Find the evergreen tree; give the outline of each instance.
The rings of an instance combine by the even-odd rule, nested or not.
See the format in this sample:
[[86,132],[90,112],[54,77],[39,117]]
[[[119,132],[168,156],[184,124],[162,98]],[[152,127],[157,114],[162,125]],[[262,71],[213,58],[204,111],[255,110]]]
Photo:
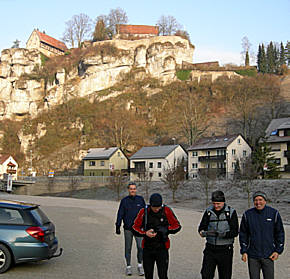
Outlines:
[[250,63],[249,62],[249,53],[250,52],[246,51],[245,60],[245,66],[248,67]]
[[280,67],[280,62],[279,57],[280,57],[279,53],[280,55],[279,50],[279,46],[278,48],[276,44],[273,49],[274,63],[274,69],[273,73],[277,73],[275,74],[279,73]]
[[260,44],[259,43],[257,58],[257,64],[258,72],[261,72],[261,56],[262,48]]
[[287,41],[285,53],[286,59],[288,66],[289,68],[290,64],[290,42],[288,41]]
[[93,41],[102,41],[106,39],[107,39],[108,35],[107,37],[107,29],[106,29],[104,21],[101,19],[99,19],[96,24],[95,29],[93,35]]
[[266,142],[262,142],[264,143],[259,144],[257,148],[254,151],[252,155],[254,165],[255,165],[258,174],[259,173],[262,177],[263,178],[279,178],[279,167],[275,161],[275,158],[271,150],[271,148]]
[[20,46],[20,42],[17,38],[13,43],[12,49],[13,48],[19,48]]
[[285,64],[286,64],[286,58],[285,49],[283,44],[281,41],[280,50],[279,65],[281,66]]
[[272,40],[268,46],[267,45],[266,58],[267,64],[267,68],[266,72],[269,73],[274,73],[275,69],[275,56],[273,43]]
[[260,72],[265,73],[267,72],[267,58],[266,56],[264,44],[262,44],[261,49],[260,64]]

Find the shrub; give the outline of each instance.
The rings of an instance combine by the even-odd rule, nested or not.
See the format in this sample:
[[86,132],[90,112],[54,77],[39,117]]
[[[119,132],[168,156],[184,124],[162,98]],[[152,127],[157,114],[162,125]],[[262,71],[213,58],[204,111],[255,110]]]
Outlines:
[[178,70],[176,73],[177,78],[180,80],[185,81],[183,80],[188,80],[190,77],[191,70]]

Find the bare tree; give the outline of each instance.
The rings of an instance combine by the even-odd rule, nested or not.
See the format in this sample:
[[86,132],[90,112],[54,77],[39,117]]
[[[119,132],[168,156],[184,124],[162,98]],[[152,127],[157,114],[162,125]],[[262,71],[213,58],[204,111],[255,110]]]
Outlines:
[[140,172],[138,173],[138,177],[141,185],[141,181],[144,187],[145,195],[145,200],[148,201],[149,197],[149,190],[151,186],[152,180],[152,173],[149,171],[144,170],[146,171]]
[[159,27],[159,34],[164,35],[172,35],[179,30],[183,29],[182,28],[181,26],[173,16],[165,16],[163,14],[157,22],[157,26]]
[[207,207],[209,204],[209,195],[213,188],[214,183],[217,177],[216,173],[210,169],[204,169],[204,171],[203,172],[199,172],[198,176],[198,180],[199,184],[198,184],[200,192],[204,193],[205,197],[205,206]]
[[120,198],[120,195],[122,190],[125,189],[127,181],[127,179],[123,174],[122,172],[118,171],[114,171],[112,175],[109,180],[109,183],[108,188],[114,191],[117,195],[117,199],[119,202]]
[[251,61],[254,62],[256,58],[254,53],[251,49],[252,44],[250,42],[247,36],[244,36],[242,39],[242,44],[241,42],[242,48],[242,53],[241,51],[242,61],[246,61],[246,57],[248,53],[249,58],[251,58]]
[[175,164],[175,161],[173,166],[169,166],[167,170],[165,170],[165,173],[163,178],[162,179],[163,182],[168,185],[170,189],[172,192],[172,198],[173,202],[176,202],[175,195],[176,192],[180,186],[184,184],[185,180],[185,173],[184,168],[186,164],[184,159],[177,161],[177,164]]
[[88,15],[82,13],[78,15],[74,15],[70,20],[66,22],[66,28],[63,35],[63,40],[71,45],[71,47],[74,47],[76,41],[79,48],[81,47],[81,43],[90,35],[92,26],[92,21]]
[[119,7],[115,9],[111,9],[109,14],[107,17],[107,23],[108,31],[110,38],[114,38],[112,37],[117,33],[117,29],[119,24],[124,24],[128,23],[128,19],[127,15],[125,11]]

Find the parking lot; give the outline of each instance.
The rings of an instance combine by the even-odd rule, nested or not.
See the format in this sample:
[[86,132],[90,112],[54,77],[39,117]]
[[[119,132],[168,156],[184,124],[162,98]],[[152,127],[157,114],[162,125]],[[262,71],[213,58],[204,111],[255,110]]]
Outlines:
[[[28,263],[15,266],[10,269],[4,276],[9,279],[52,278],[99,278],[114,279],[127,278],[124,274],[124,266],[125,268],[123,245],[123,235],[119,236],[115,235],[114,226],[116,211],[119,203],[111,201],[83,200],[65,198],[26,196],[1,195],[1,198],[7,198],[38,203],[56,226],[56,231],[59,241],[60,247],[64,247],[64,252],[61,257],[37,263]],[[202,214],[188,209],[175,208],[174,210],[183,227],[181,232],[171,237],[170,261],[169,278],[173,279],[200,278],[200,270],[204,241],[198,235],[196,231]],[[276,278],[283,279],[288,279],[290,267],[289,252],[287,245],[289,238],[289,226],[285,226],[286,234],[286,249],[283,254],[276,263]],[[247,267],[240,259],[238,244],[236,243],[234,260],[233,275],[233,279],[239,279],[248,278]],[[135,250],[135,245],[132,252],[133,267],[136,267]],[[140,278],[138,275],[134,275],[130,278]]]

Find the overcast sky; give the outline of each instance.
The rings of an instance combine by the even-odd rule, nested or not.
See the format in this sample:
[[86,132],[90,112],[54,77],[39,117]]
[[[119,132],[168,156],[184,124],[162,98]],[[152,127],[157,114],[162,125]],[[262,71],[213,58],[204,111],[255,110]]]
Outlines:
[[0,50],[11,47],[15,39],[21,40],[20,46],[25,47],[26,42],[35,27],[41,31],[45,30],[48,35],[60,39],[65,29],[65,24],[73,15],[84,13],[94,19],[101,14],[108,14],[110,9],[121,7],[126,11],[130,24],[155,25],[161,15],[173,15],[189,34],[191,41],[196,47],[193,59],[195,62],[212,61],[218,60],[220,64],[231,63],[241,64],[241,41],[243,37],[247,36],[252,45],[252,51],[257,52],[258,44],[272,41],[285,43],[290,40],[290,0],[198,0],[149,0],[145,1],[127,0],[118,1],[112,0],[51,0],[47,1],[35,0],[0,0]]

